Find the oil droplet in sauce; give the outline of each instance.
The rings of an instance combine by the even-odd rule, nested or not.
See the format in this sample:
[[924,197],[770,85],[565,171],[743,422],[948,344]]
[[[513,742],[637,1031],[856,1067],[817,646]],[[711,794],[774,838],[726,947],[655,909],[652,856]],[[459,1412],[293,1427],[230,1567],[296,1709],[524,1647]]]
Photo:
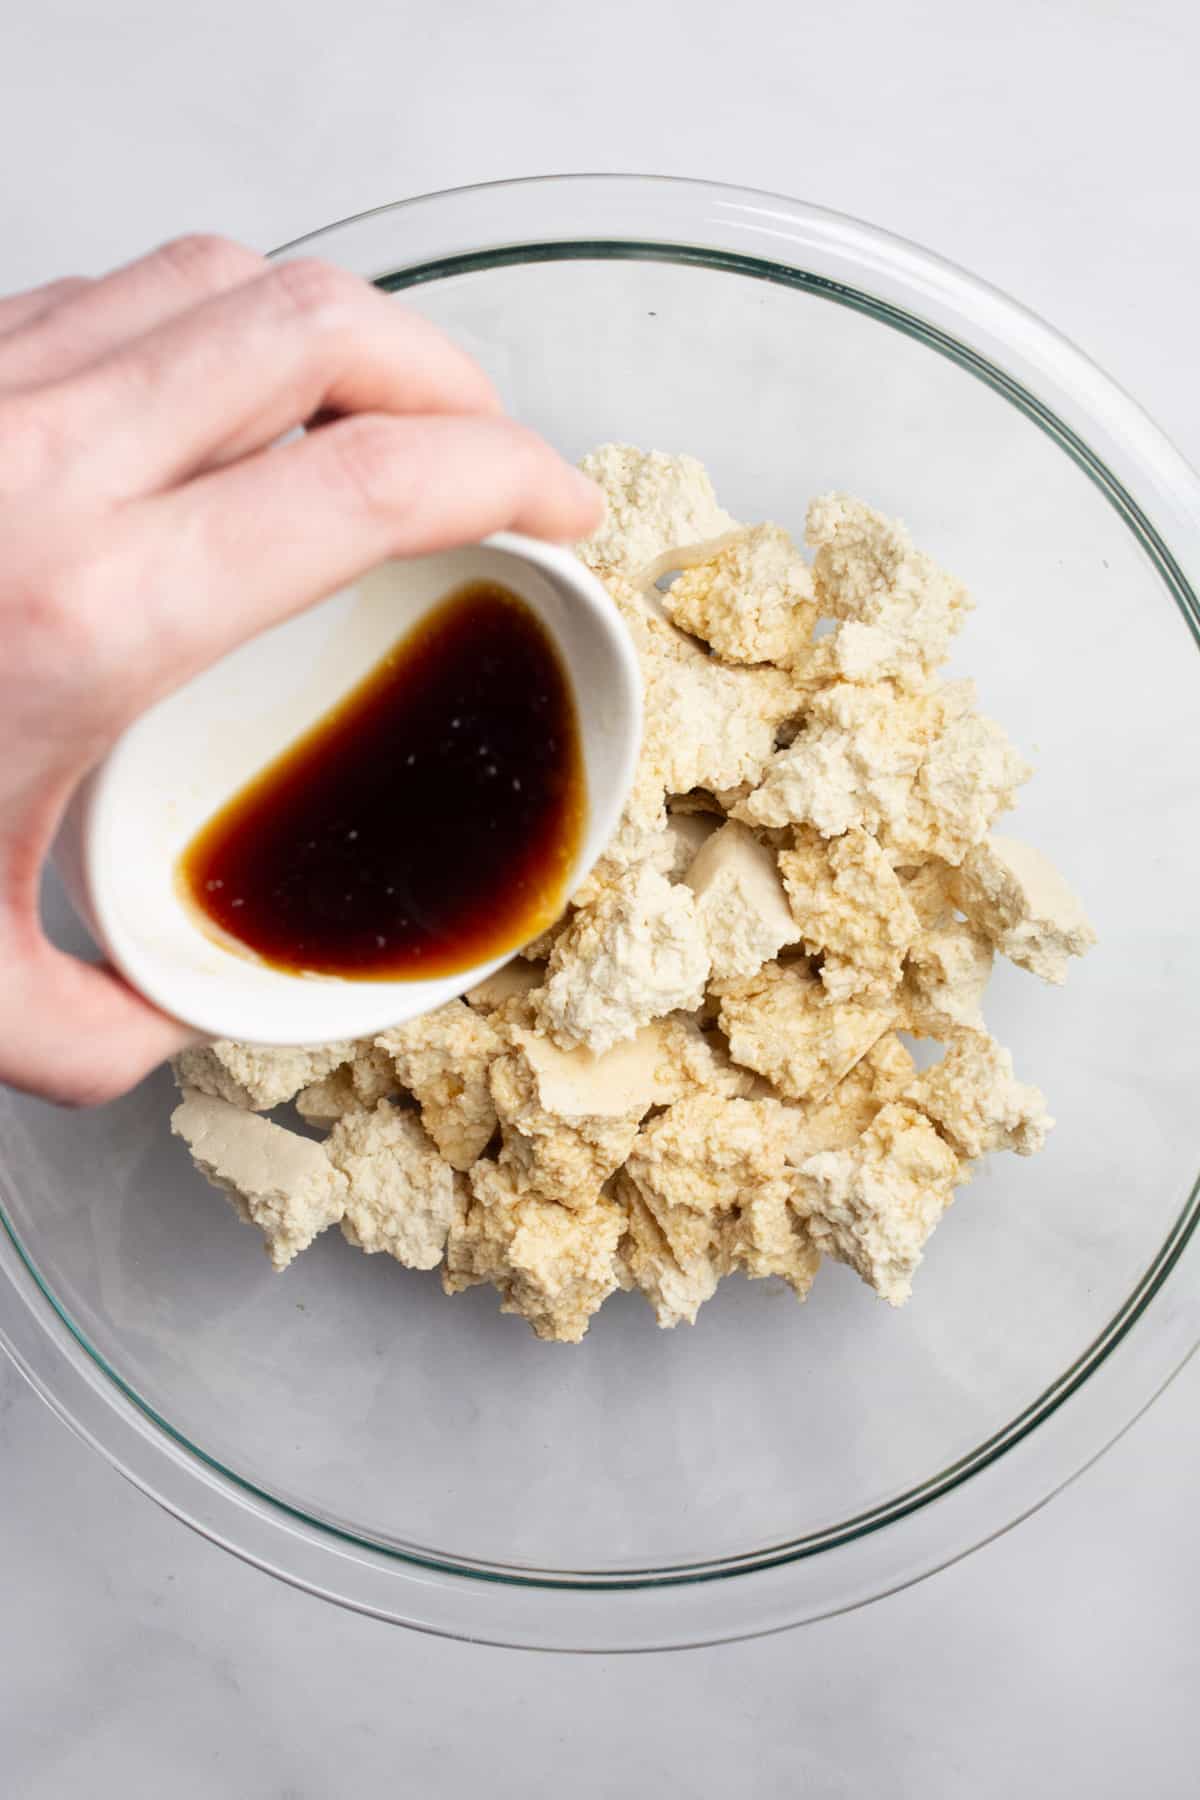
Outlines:
[[519,946],[544,930],[561,912],[586,820],[586,788],[577,718],[568,676],[547,633],[524,602],[499,584],[475,582],[446,598],[342,701],[229,801],[200,831],[181,856],[177,875],[184,895],[218,933],[282,971],[365,979],[419,979],[453,974]]

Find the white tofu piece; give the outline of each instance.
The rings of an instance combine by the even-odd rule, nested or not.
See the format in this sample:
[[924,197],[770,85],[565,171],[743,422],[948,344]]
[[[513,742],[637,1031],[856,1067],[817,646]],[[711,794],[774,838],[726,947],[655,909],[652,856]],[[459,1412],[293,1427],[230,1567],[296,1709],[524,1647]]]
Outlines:
[[490,1020],[457,998],[440,1009],[390,1029],[374,1040],[392,1058],[399,1080],[417,1099],[425,1129],[452,1167],[466,1171],[489,1144],[497,1122],[488,1079],[490,1065],[504,1048],[504,1040]]
[[968,1031],[951,1041],[941,1061],[922,1072],[905,1091],[903,1101],[925,1113],[964,1158],[974,1158],[991,1151],[1010,1150],[1025,1156],[1040,1150],[1054,1121],[1048,1114],[1044,1096],[1037,1087],[1015,1080],[1011,1053],[986,1035]]
[[692,456],[641,450],[631,445],[605,444],[588,453],[579,466],[602,490],[607,504],[606,517],[592,535],[577,546],[577,553],[592,570],[652,579],[656,566],[665,555],[721,537],[737,529],[738,522],[718,504],[711,480],[704,466]]
[[786,1098],[815,1105],[824,1099],[897,1020],[897,1002],[832,1001],[805,965],[769,963],[748,980],[724,985],[718,1014],[735,1062],[758,1073]]
[[691,891],[644,865],[629,872],[592,906],[580,911],[553,949],[546,981],[534,1001],[540,1027],[563,1049],[583,1046],[600,1053],[635,1035],[642,1025],[678,1009],[690,1010],[700,1006],[710,963]]
[[974,684],[956,681],[925,692],[904,693],[891,681],[862,687],[840,682],[815,693],[803,728],[788,747],[777,752],[765,768],[760,785],[735,807],[734,816],[761,827],[810,824],[828,838],[858,827],[874,834],[896,865],[919,865],[936,856],[955,866],[986,833],[997,815],[1014,804],[1014,791],[1032,772],[996,723],[974,712]]
[[383,1100],[371,1111],[358,1111],[341,1118],[324,1146],[330,1163],[343,1174],[347,1184],[342,1230],[347,1241],[368,1253],[387,1252],[407,1268],[430,1269],[440,1262],[456,1206],[455,1172],[436,1148],[414,1115]]
[[263,1112],[292,1099],[300,1089],[328,1075],[354,1056],[358,1047],[350,1040],[306,1048],[262,1046],[221,1039],[208,1046],[183,1050],[173,1061],[173,1070],[180,1089],[190,1088],[222,1098],[231,1104]]
[[700,850],[721,824],[720,814],[715,811],[672,810],[667,818],[665,829],[669,838],[670,862],[660,871],[673,881],[683,880]]
[[308,1122],[315,1125],[330,1125],[348,1113],[372,1109],[378,1101],[396,1092],[397,1082],[394,1066],[390,1058],[371,1042],[364,1040],[355,1046],[353,1059],[304,1088],[295,1097],[296,1111]]
[[797,941],[801,932],[789,905],[775,855],[746,826],[731,820],[710,836],[697,853],[684,879],[696,896],[696,911],[711,960],[713,978],[751,976],[786,944]]
[[539,1339],[577,1344],[585,1335],[590,1318],[618,1284],[617,1248],[626,1226],[626,1213],[616,1202],[599,1192],[573,1209],[522,1188],[513,1167],[481,1158],[468,1175],[470,1194],[455,1216],[447,1244],[443,1286],[450,1295],[489,1281],[502,1296],[501,1311],[525,1316]]
[[951,914],[943,923],[920,933],[908,952],[904,977],[904,1008],[906,1028],[918,1036],[945,1039],[965,1030],[984,1032],[982,1000],[992,973],[993,955],[990,941],[972,924]]
[[687,567],[663,594],[664,611],[678,626],[706,641],[722,659],[739,664],[773,663],[780,667],[804,663],[810,654],[817,612],[809,567],[784,529],[766,522],[739,532],[710,556]]
[[820,979],[831,999],[844,1000],[860,996],[885,998],[899,983],[902,961],[919,930],[917,917],[896,874],[876,839],[856,827],[829,841],[810,827],[795,828],[792,847],[779,853],[778,865],[799,937],[810,954],[823,956]]
[[994,835],[970,850],[952,878],[953,899],[977,928],[1010,960],[1056,986],[1065,980],[1069,958],[1083,955],[1097,940],[1077,895],[1041,851],[1009,837]]
[[527,995],[541,985],[544,970],[522,957],[516,957],[469,990],[463,997],[473,1009],[487,1015],[495,1012],[511,999]]
[[342,1217],[346,1200],[347,1178],[330,1164],[323,1147],[220,1097],[185,1088],[171,1119],[171,1130],[186,1141],[195,1164],[211,1185],[226,1193],[242,1220],[257,1226],[263,1235],[270,1261],[280,1272],[324,1230]]
[[848,1264],[891,1305],[899,1306],[910,1297],[912,1279],[929,1237],[952,1200],[955,1186],[968,1178],[968,1171],[925,1116],[910,1106],[894,1102],[883,1108],[854,1147],[817,1153],[801,1163],[791,1203],[819,1251]]
[[861,683],[894,676],[905,688],[921,688],[931,671],[946,660],[951,641],[972,605],[964,587],[915,547],[903,523],[880,515],[861,500],[835,492],[815,499],[808,508],[806,541],[814,551],[813,576],[818,612],[842,623],[819,645],[830,674]]

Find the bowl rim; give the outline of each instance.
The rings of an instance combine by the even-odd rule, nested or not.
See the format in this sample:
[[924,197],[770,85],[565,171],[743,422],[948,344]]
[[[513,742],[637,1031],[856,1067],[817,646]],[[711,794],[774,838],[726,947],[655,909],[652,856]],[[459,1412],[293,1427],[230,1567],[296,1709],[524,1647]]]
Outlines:
[[[360,1539],[286,1505],[191,1446],[111,1369],[59,1305],[0,1208],[0,1264],[18,1304],[0,1309],[0,1340],[58,1414],[147,1493],[207,1536],[268,1571],[357,1610],[436,1633],[524,1647],[563,1650],[658,1650],[757,1635],[859,1606],[954,1561],[1040,1506],[1114,1441],[1188,1359],[1200,1337],[1200,1288],[1183,1269],[1200,1265],[1198,1183],[1153,1261],[1108,1325],[1054,1384],[983,1445],[917,1488],[819,1537],[705,1565],[570,1575],[443,1559]],[[1200,480],[1140,407],[1069,341],[1018,303],[931,252],[853,218],[783,196],[675,177],[577,174],[470,185],[378,207],[293,241],[274,254],[293,257],[318,247],[392,291],[505,263],[620,256],[690,262],[798,288],[863,312],[950,358],[1023,411],[1085,470],[1141,544],[1200,644],[1200,605],[1183,569],[1200,567]],[[406,259],[397,263],[390,226],[404,215]],[[1169,1295],[1138,1332],[1130,1330],[1165,1288]]]

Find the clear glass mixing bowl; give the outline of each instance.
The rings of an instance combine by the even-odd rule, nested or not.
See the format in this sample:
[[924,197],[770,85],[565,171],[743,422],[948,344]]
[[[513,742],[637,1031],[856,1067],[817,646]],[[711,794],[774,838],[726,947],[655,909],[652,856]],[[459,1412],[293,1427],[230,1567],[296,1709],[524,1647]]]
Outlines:
[[1196,479],[1140,411],[1068,343],[1011,302],[934,257],[852,220],[769,195],[657,179],[578,177],[474,188],[384,208],[297,244],[375,278],[446,327],[492,371],[513,410],[573,455],[610,438],[699,454],[734,514],[800,525],[809,494],[845,486],[895,514],[971,585],[978,602],[956,664],[979,679],[984,703],[1039,765],[1011,827],[1049,849],[1088,899],[1101,942],[1060,993],[1002,966],[988,1016],[1023,1074],[1046,1088],[1059,1125],[1040,1158],[992,1158],[937,1232],[908,1309],[893,1313],[843,1269],[827,1263],[804,1308],[772,1282],[727,1281],[693,1328],[660,1334],[640,1298],[612,1298],[579,1349],[541,1345],[483,1289],[449,1302],[436,1282],[326,1236],[282,1278],[167,1133],[173,1088],[165,1072],[103,1112],[72,1116],[9,1094],[0,1101],[0,1336],[58,1413],[163,1505],[240,1555],[326,1597],[413,1626],[487,1640],[560,1648],[651,1648],[762,1632],[855,1605],[930,1571],[1020,1519],[1095,1456],[1151,1398],[1200,1339],[1196,1210],[1200,855],[1193,798],[1200,741],[1196,596],[1200,514]]

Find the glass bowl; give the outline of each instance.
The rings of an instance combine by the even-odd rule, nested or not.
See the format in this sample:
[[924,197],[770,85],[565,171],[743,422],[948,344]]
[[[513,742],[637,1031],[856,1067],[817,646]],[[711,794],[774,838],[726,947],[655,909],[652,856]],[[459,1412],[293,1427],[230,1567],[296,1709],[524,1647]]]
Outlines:
[[699,454],[732,512],[800,528],[809,495],[842,486],[897,514],[976,594],[955,669],[978,677],[984,703],[1039,766],[1010,828],[1047,848],[1086,897],[1101,943],[1058,992],[1004,964],[990,993],[989,1022],[1025,1077],[1045,1087],[1059,1125],[1037,1160],[993,1157],[936,1233],[908,1308],[893,1313],[843,1268],[826,1263],[804,1308],[773,1282],[727,1281],[693,1327],[660,1334],[639,1297],[611,1298],[579,1349],[541,1344],[483,1288],[447,1301],[435,1279],[356,1252],[331,1231],[282,1278],[167,1132],[173,1085],[163,1071],[118,1105],[74,1116],[11,1094],[0,1100],[0,1335],[58,1413],[160,1503],[241,1556],[319,1594],[390,1620],[468,1638],[561,1649],[652,1649],[764,1632],[856,1605],[930,1572],[1011,1525],[1082,1468],[1144,1407],[1200,1339],[1196,1188],[1200,854],[1193,798],[1200,739],[1196,652],[1200,490],[1190,470],[1131,401],[1069,344],[1018,306],[939,259],[853,220],[774,196],[659,179],[578,176],[467,189],[388,207],[317,234],[281,253],[316,252],[375,279],[446,327],[491,370],[512,409],[572,455],[609,438]]

